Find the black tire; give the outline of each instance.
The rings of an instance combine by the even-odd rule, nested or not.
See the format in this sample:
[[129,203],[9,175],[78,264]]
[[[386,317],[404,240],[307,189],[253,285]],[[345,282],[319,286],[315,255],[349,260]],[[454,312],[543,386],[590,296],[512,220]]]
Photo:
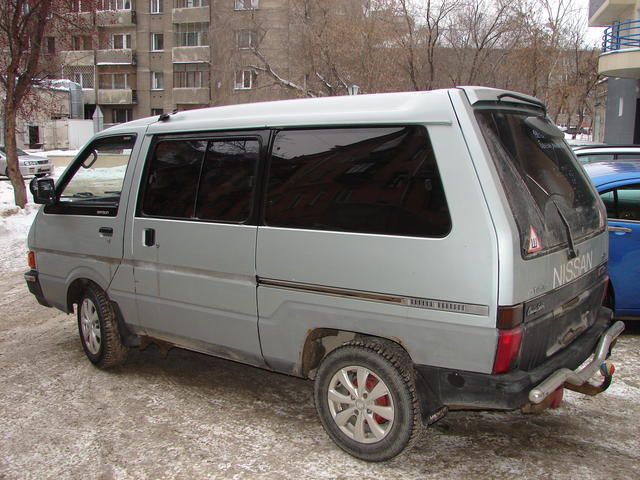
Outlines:
[[[375,462],[389,460],[412,446],[422,430],[420,406],[415,386],[415,374],[411,360],[404,350],[392,343],[374,339],[354,340],[331,352],[321,363],[315,380],[314,397],[316,407],[324,429],[336,444],[346,452],[360,459]],[[386,400],[393,408],[393,417],[392,422],[381,439],[377,441],[369,422],[374,421],[378,423],[387,421],[381,417],[370,417],[363,428],[372,443],[359,442],[341,428],[352,429],[355,433],[358,412],[373,413],[366,407],[362,407],[362,402],[354,407],[343,405],[338,413],[353,408],[359,408],[349,422],[340,428],[332,413],[330,403],[334,405],[334,412],[336,403],[329,400],[329,389],[333,378],[344,368],[353,366],[366,368],[386,386],[391,398]],[[339,381],[334,388],[343,388]]]
[[[100,368],[107,369],[121,364],[126,360],[128,349],[123,343],[120,334],[116,314],[105,292],[94,284],[89,284],[84,290],[78,302],[77,313],[79,334],[84,352],[92,363]],[[83,328],[83,322],[91,320],[92,329]],[[93,338],[91,331],[97,333]]]

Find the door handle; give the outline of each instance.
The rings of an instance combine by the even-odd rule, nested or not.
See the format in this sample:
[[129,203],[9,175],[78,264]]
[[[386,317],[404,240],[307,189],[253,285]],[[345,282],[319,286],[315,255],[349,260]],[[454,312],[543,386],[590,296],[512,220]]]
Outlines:
[[99,231],[100,236],[105,237],[112,237],[113,235],[113,228],[109,227],[101,227],[100,226]]
[[622,234],[631,233],[632,229],[625,227],[612,226],[608,226],[608,230],[609,232],[613,232],[620,235]]
[[145,228],[143,232],[143,245],[149,247],[155,245],[155,229],[151,228]]

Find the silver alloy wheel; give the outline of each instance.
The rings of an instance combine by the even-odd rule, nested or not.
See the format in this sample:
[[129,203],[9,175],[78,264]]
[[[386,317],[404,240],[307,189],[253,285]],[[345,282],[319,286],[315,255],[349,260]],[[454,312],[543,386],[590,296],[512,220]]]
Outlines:
[[80,312],[82,336],[86,347],[92,355],[98,355],[101,344],[101,337],[100,322],[96,306],[89,298],[85,298],[82,303]]
[[329,410],[334,420],[343,433],[355,441],[368,444],[378,442],[385,438],[393,424],[395,413],[392,396],[387,386],[377,374],[362,366],[347,366],[335,373],[331,379],[327,393]]

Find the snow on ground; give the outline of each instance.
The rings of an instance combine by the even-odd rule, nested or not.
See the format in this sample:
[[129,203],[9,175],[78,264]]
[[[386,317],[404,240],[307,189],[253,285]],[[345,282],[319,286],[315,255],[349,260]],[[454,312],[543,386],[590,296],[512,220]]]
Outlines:
[[[21,268],[27,269],[26,262],[26,255],[27,251],[26,238],[30,227],[40,206],[32,203],[32,195],[28,193],[29,202],[24,210],[14,205],[14,192],[11,183],[3,177],[0,181],[0,264],[3,270],[11,271]],[[26,181],[27,189],[28,192],[28,181]]]

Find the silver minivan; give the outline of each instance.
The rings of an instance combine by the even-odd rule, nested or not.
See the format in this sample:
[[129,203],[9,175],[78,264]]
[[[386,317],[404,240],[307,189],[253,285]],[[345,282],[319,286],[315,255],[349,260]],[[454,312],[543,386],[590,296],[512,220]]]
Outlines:
[[24,275],[30,290],[41,304],[77,314],[81,343],[89,361],[105,369],[123,363],[129,349],[159,342],[313,380],[316,408],[326,432],[342,449],[363,460],[382,461],[401,453],[424,426],[436,422],[452,409],[540,410],[560,403],[563,387],[593,395],[608,388],[614,368],[607,360],[612,344],[624,328],[601,303],[608,287],[606,215],[596,192],[539,100],[517,93],[478,87],[445,90],[285,101],[212,108],[163,115],[123,124],[99,133],[85,146],[55,184],[51,178],[35,179],[31,186],[35,201],[43,204],[28,235],[30,271]]

